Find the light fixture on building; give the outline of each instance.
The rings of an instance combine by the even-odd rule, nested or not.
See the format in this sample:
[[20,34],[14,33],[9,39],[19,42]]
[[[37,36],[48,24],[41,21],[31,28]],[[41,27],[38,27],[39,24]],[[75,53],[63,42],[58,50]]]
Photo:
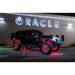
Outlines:
[[4,18],[0,18],[0,21],[4,21]]
[[5,22],[4,18],[0,17],[0,26],[3,25],[1,26],[5,25],[6,22]]
[[67,26],[68,29],[72,29],[72,24],[70,23],[68,23]]
[[68,27],[72,27],[72,24],[70,23],[67,24]]

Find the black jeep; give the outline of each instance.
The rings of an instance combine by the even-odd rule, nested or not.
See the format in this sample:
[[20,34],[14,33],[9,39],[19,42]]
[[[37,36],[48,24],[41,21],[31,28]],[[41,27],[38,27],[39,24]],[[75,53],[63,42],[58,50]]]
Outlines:
[[25,46],[26,48],[39,47],[40,47],[40,49],[42,53],[47,55],[51,53],[53,52],[51,51],[58,51],[60,47],[62,44],[59,40],[60,39],[54,36],[50,36],[44,35],[42,31],[32,29],[30,30],[24,30],[15,32],[13,40],[13,46],[14,50],[19,51],[21,48],[21,46]]

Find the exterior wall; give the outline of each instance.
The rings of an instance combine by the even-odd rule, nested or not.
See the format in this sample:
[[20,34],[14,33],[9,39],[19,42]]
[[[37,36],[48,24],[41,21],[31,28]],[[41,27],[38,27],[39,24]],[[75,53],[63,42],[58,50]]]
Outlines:
[[[15,18],[19,16],[20,15],[13,15],[13,19],[10,21],[8,21],[0,22],[0,44],[1,42],[6,44],[7,45],[13,45],[13,41],[11,39],[11,33],[14,33],[16,31],[23,30],[32,29],[36,29],[40,30],[44,32],[44,34],[48,35],[52,34],[55,35],[59,35],[59,38],[61,42],[63,42],[63,45],[61,46],[68,46],[74,43],[75,43],[75,20],[67,20],[59,19],[55,19],[49,18],[44,20],[46,20],[46,22],[43,23],[46,24],[46,27],[41,27],[40,24],[37,28],[37,26],[31,26],[33,25],[29,26],[26,26],[24,22],[23,25],[16,25],[15,22]],[[54,21],[58,21],[59,23],[59,28],[55,28],[54,25]],[[25,18],[30,18],[33,22],[34,18],[34,17],[24,16],[20,16],[25,20]],[[52,28],[50,28],[47,26],[47,20],[50,20],[51,22]],[[70,29],[66,26],[68,23],[72,23],[73,25],[71,29]],[[63,17],[67,18],[66,16],[59,16],[55,15],[51,15],[49,16],[59,17]],[[62,41],[61,40],[61,35],[64,35],[64,41]],[[45,18],[40,18],[36,17],[35,18],[39,21],[38,22],[42,19],[43,19]],[[71,17],[68,17],[68,19],[69,18]]]

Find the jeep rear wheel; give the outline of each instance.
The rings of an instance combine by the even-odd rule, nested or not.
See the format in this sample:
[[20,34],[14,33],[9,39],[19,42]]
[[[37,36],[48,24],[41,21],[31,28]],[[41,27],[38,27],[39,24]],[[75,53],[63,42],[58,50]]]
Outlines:
[[48,54],[52,53],[53,49],[52,45],[48,43],[42,43],[40,47],[41,52],[46,55],[50,55]]
[[16,41],[13,45],[14,50],[19,51],[21,49],[21,45],[17,42]]

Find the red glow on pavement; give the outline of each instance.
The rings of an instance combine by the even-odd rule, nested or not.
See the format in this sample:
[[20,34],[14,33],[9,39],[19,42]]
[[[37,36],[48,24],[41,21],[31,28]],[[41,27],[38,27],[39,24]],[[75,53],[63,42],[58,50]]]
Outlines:
[[60,53],[56,52],[53,52],[49,55],[58,55]]
[[22,48],[24,49],[20,49],[20,51],[25,51],[27,49]]
[[[37,51],[33,53],[30,51],[32,51],[34,50],[23,48],[21,48],[20,51],[27,51],[27,50],[31,52],[29,53],[32,53],[24,56],[36,56],[38,53],[38,56],[43,56],[41,55],[45,56],[45,55],[40,52],[37,52]],[[54,51],[49,55],[46,56],[55,56],[64,55],[63,53],[54,52]]]
[[20,51],[30,50],[32,49],[21,48]]
[[53,52],[49,55],[62,55],[62,54],[57,52]]
[[35,53],[33,53],[25,56],[33,56],[37,54],[39,54],[39,52]]

